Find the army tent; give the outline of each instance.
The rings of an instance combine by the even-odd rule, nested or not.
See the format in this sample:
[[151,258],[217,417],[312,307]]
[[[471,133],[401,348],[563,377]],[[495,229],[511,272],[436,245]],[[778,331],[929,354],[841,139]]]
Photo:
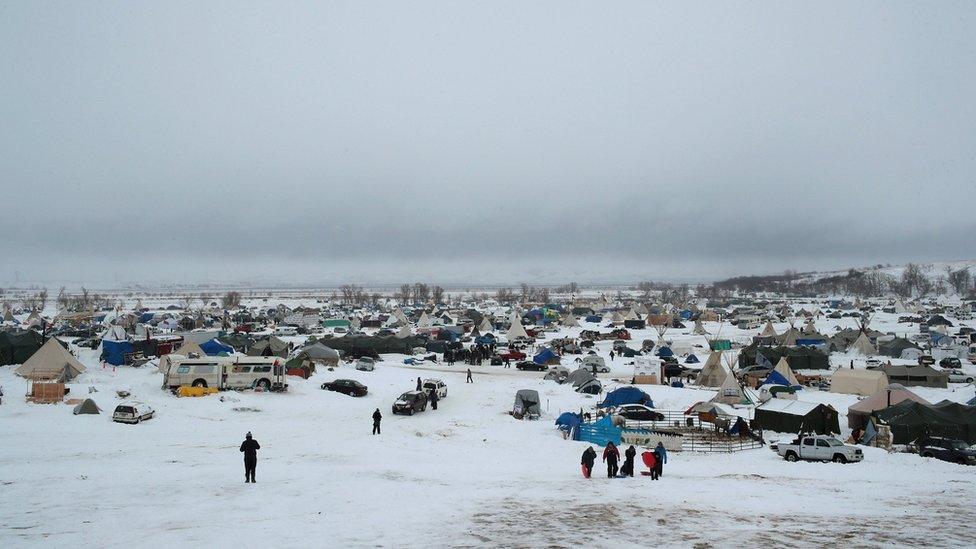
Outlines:
[[767,347],[754,343],[742,349],[739,355],[739,364],[743,367],[757,364],[757,354],[761,354],[772,363],[785,356],[788,358],[789,364],[794,371],[812,369],[830,369],[828,357],[825,353],[814,347],[787,347],[783,346],[775,347]]
[[896,337],[890,340],[878,342],[878,350],[880,355],[887,356],[893,358],[901,358],[903,353],[907,349],[916,349],[921,350],[918,346],[906,338]]
[[69,381],[84,372],[86,368],[55,338],[51,338],[14,372],[18,375],[29,379],[40,380],[48,380]]
[[268,339],[258,340],[249,347],[246,354],[249,356],[262,356],[266,357],[275,356],[283,358],[288,356],[290,349],[290,344],[272,335]]
[[0,331],[0,365],[22,364],[27,360],[44,345],[45,341],[41,334],[31,330],[24,331]]
[[908,400],[927,405],[930,403],[898,383],[891,383],[886,387],[876,392],[869,397],[859,401],[848,408],[848,423],[850,428],[863,428],[869,416],[873,413]]
[[960,405],[949,406],[942,404],[931,406],[910,400],[906,400],[900,403],[876,412],[874,415],[881,424],[890,426],[893,444],[908,444],[924,436],[939,436],[963,440],[968,444],[976,443],[976,408],[970,406]]
[[320,341],[318,341],[301,349],[297,356],[303,355],[311,361],[329,366],[335,366],[339,363],[340,353],[334,349],[330,348]]
[[88,398],[81,403],[75,406],[73,410],[73,415],[92,414],[100,414],[100,409],[97,405],[92,399]]
[[805,402],[803,401],[773,398],[755,409],[755,423],[759,429],[785,433],[815,432],[819,434],[840,433],[837,411],[830,405]]
[[866,396],[873,395],[887,387],[889,383],[885,373],[878,370],[855,369],[841,368],[832,374],[830,380],[830,392]]
[[886,375],[890,383],[895,383],[900,384],[906,387],[919,386],[926,387],[947,388],[948,380],[948,376],[945,372],[936,370],[932,367],[920,365],[885,365],[880,368]]
[[381,353],[392,353],[411,354],[414,347],[425,347],[426,340],[416,337],[401,338],[393,337],[350,336],[345,336],[332,339],[327,341],[331,348],[342,351],[351,356],[375,356]]

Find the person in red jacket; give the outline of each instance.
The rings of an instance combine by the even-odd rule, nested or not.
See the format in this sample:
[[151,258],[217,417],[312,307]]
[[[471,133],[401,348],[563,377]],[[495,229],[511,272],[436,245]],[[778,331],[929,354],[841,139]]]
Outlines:
[[614,478],[617,476],[618,468],[618,462],[620,455],[616,447],[612,442],[608,441],[608,442],[603,453],[603,461],[607,463],[608,471],[608,478]]

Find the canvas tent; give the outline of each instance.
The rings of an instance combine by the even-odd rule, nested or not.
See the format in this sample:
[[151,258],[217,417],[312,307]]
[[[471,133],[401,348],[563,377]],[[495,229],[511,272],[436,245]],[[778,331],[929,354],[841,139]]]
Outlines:
[[579,327],[580,325],[575,316],[569,311],[568,311],[562,315],[560,322],[562,326],[567,327]]
[[846,352],[859,355],[870,356],[877,355],[878,351],[871,342],[866,333],[862,331],[858,337],[851,343]]
[[774,338],[778,336],[778,335],[771,321],[767,321],[766,325],[760,335],[761,337],[770,338]]
[[554,366],[545,373],[543,377],[544,380],[549,380],[556,381],[559,383],[564,383],[568,377],[570,372],[567,368],[560,366]]
[[176,350],[172,354],[180,355],[188,357],[195,353],[199,357],[205,356],[205,353],[198,343],[191,341],[184,341],[182,345]]
[[917,386],[943,388],[947,388],[948,380],[948,375],[944,372],[936,370],[932,367],[920,365],[885,365],[880,368],[887,376],[890,383],[895,383],[900,384],[906,387]]
[[489,320],[487,316],[484,316],[479,326],[479,329],[482,334],[486,334],[491,332],[494,330],[494,326],[492,324]]
[[875,412],[908,400],[927,405],[930,403],[898,383],[892,383],[865,399],[859,401],[848,408],[848,423],[850,428],[863,428],[869,416]]
[[320,341],[318,341],[301,349],[298,355],[303,355],[311,361],[329,366],[335,366],[339,363],[340,353],[334,349],[330,348]]
[[57,339],[52,337],[14,372],[21,377],[38,380],[50,380],[69,381],[87,370]]
[[878,370],[855,369],[841,368],[833,373],[830,379],[830,392],[866,396],[873,395],[887,387],[889,383],[885,373]]
[[777,363],[773,370],[782,376],[787,382],[789,386],[800,386],[800,384],[788,362],[786,356],[782,356]]
[[581,367],[569,373],[564,383],[569,383],[576,387],[589,380],[594,378],[592,372],[588,369]]
[[267,339],[260,340],[251,345],[247,352],[247,356],[263,356],[267,357],[274,356],[284,358],[288,356],[290,349],[290,344],[272,335]]
[[506,336],[509,342],[511,342],[518,338],[523,338],[530,339],[521,322],[517,315],[513,314],[512,322],[510,327],[506,333]]
[[789,400],[773,398],[755,409],[755,422],[758,428],[777,432],[786,433],[814,432],[819,434],[840,433],[837,411],[830,405],[813,403],[796,400]]
[[728,375],[719,389],[715,397],[713,397],[712,402],[720,403],[730,405],[751,404],[752,402],[747,396],[738,382],[733,375]]

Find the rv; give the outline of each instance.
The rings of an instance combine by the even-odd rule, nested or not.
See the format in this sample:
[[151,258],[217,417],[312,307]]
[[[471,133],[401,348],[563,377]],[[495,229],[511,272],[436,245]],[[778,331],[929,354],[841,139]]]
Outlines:
[[164,373],[164,388],[175,389],[181,386],[212,387],[223,390],[234,389],[261,388],[270,391],[284,391],[288,389],[285,380],[284,366],[277,357],[254,357],[240,356],[222,357],[186,358],[178,362],[174,361]]

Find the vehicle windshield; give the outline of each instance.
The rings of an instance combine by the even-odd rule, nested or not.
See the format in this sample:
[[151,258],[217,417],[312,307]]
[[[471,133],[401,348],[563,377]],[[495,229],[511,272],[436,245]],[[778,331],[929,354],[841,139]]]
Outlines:
[[946,445],[951,449],[960,450],[967,450],[969,449],[968,445],[961,441],[948,441]]
[[833,447],[842,446],[844,446],[842,442],[834,438],[829,438],[831,439],[827,439],[828,444]]

